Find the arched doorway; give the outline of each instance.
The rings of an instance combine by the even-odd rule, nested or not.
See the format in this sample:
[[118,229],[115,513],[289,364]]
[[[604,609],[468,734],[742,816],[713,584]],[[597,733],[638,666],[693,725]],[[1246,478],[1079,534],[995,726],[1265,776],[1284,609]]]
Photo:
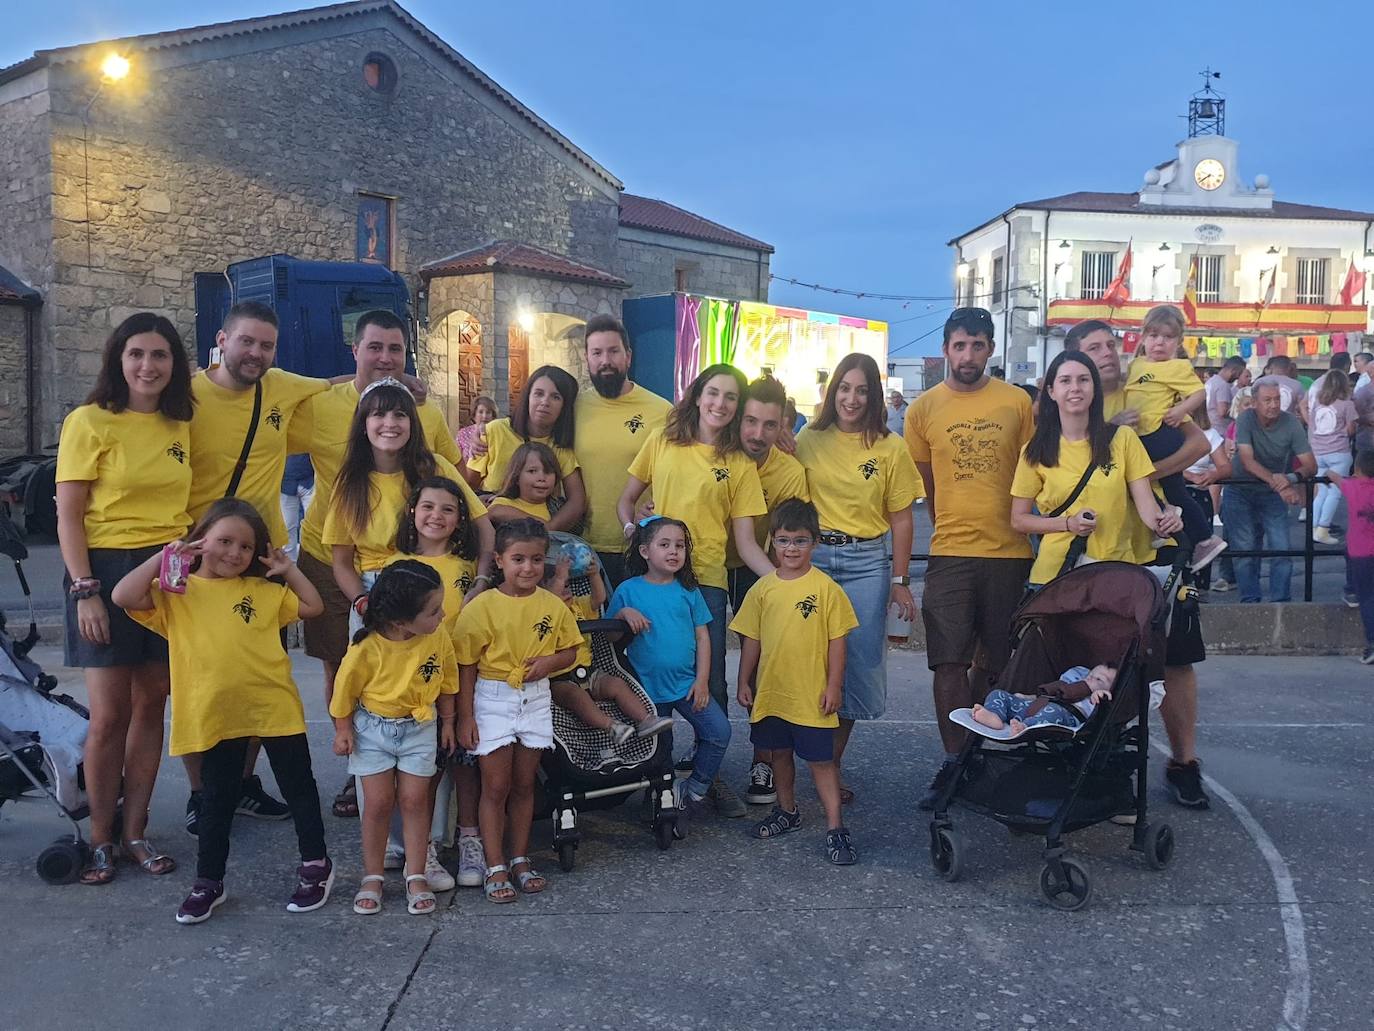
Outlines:
[[450,428],[455,431],[471,421],[473,399],[482,393],[483,361],[481,324],[475,317],[462,309],[448,313],[436,326],[431,326],[427,339],[427,347],[436,382],[431,383],[430,403],[437,404],[443,412]]

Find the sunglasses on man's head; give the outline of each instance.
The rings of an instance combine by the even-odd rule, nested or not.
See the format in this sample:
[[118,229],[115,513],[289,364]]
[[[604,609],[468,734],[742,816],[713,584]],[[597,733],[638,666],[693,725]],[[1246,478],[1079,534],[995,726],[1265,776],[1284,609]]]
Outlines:
[[948,322],[971,321],[992,325],[992,317],[990,312],[985,309],[977,307],[962,307],[954,310],[947,319]]

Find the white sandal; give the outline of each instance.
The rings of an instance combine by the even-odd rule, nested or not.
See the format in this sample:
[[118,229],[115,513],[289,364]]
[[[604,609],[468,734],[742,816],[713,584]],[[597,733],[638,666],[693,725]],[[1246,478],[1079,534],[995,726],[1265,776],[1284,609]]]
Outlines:
[[[433,891],[427,890],[412,894],[409,887],[410,883],[417,880],[427,881],[427,877],[423,873],[406,876],[405,881],[408,913],[412,915],[430,915],[437,909],[437,899]],[[420,908],[425,901],[429,903],[428,907]]]
[[[375,915],[381,911],[383,896],[381,891],[374,891],[360,886],[353,899],[353,911],[360,915]],[[359,883],[364,886],[371,882],[383,884],[385,879],[382,875],[365,875]],[[372,902],[376,904],[372,907],[364,907],[359,904],[363,902]]]

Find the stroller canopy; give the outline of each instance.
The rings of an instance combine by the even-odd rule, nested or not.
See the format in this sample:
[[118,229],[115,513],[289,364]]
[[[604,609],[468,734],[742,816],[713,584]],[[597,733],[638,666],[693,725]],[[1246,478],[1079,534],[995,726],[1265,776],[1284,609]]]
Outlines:
[[1014,616],[1014,624],[1019,628],[1028,622],[1054,617],[1094,614],[1131,622],[1141,636],[1147,633],[1165,611],[1162,587],[1155,575],[1145,568],[1127,563],[1114,561],[1089,564],[1073,570],[1053,580],[1023,603]]

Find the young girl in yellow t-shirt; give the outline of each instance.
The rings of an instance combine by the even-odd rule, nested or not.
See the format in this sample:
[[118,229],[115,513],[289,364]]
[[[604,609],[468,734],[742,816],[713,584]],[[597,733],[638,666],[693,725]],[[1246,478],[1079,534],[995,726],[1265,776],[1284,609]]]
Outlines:
[[280,638],[280,629],[299,618],[312,618],[324,610],[317,591],[280,548],[270,548],[268,526],[252,506],[240,499],[226,498],[214,503],[187,539],[164,548],[190,564],[190,574],[180,584],[163,586],[158,575],[163,553],[153,555],[119,581],[111,597],[131,618],[169,639],[172,690],[171,755],[204,752],[196,882],[175,916],[180,924],[205,922],[226,898],[223,881],[235,808],[241,795],[242,773],[250,738],[260,737],[296,828],[301,859],[297,887],[286,909],[292,912],[307,912],[325,905],[335,877],[326,849],[318,793],[312,770],[301,701]]
[[546,445],[531,441],[520,446],[512,456],[499,494],[490,501],[488,507],[491,520],[496,524],[522,518],[534,518],[545,524],[560,510],[562,503],[562,475],[555,452]]
[[425,872],[429,856],[431,782],[437,770],[437,750],[451,751],[455,744],[453,695],[458,689],[456,664],[450,635],[442,629],[444,589],[435,569],[416,560],[402,560],[384,569],[373,586],[363,623],[340,667],[329,709],[335,725],[334,754],[347,755],[349,771],[360,779],[364,804],[361,808],[364,876],[353,901],[356,914],[373,915],[381,909],[381,891],[368,889],[369,882],[383,882],[384,854],[393,805],[400,805],[405,843],[407,912],[416,915],[433,913],[437,903]]
[[[549,676],[572,665],[581,639],[573,615],[560,599],[539,587],[544,571],[548,537],[545,527],[532,518],[503,523],[496,532],[496,561],[504,577],[498,590],[484,592],[463,608],[453,635],[460,669],[459,744],[478,755],[482,783],[479,820],[487,864],[484,891],[490,901],[504,903],[516,900],[512,877],[524,893],[538,893],[548,885],[526,856],[533,813],[533,788],[541,751],[553,746]],[[513,858],[504,863],[507,832]]]

